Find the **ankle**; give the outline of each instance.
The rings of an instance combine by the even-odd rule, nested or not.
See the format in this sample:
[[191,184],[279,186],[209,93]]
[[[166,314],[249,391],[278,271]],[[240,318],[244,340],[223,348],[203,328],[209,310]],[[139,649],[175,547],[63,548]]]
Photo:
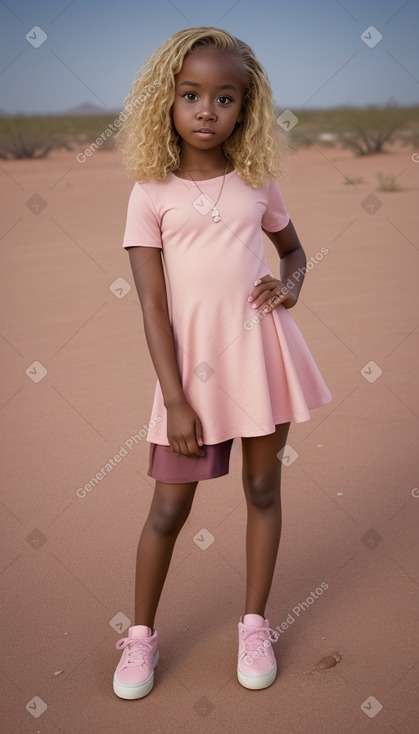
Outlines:
[[265,619],[265,610],[256,609],[251,607],[250,608],[246,608],[243,617],[249,614],[254,615],[258,615]]
[[134,625],[135,626],[144,626],[149,628],[151,632],[151,635],[153,635],[155,630],[153,623],[148,623],[150,622],[146,621],[140,619],[140,621],[135,620]]

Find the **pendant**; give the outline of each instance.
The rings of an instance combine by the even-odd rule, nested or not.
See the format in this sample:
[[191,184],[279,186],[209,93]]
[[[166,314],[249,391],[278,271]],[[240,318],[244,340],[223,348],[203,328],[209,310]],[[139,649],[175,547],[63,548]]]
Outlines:
[[211,216],[212,216],[214,222],[217,223],[220,221],[221,221],[221,217],[217,208],[214,207],[211,212]]

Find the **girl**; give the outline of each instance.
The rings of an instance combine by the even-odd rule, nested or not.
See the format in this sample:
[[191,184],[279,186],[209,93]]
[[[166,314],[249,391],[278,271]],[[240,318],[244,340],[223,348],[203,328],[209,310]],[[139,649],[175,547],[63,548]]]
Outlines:
[[[304,340],[288,311],[297,301],[307,260],[276,184],[280,171],[283,147],[266,73],[248,46],[225,31],[210,27],[181,30],[157,49],[147,61],[125,101],[128,113],[118,136],[128,173],[136,179],[129,201],[123,247],[127,249],[143,313],[145,336],[158,378],[149,428],[150,458],[148,475],[156,480],[154,496],[138,545],[135,592],[135,623],[115,646],[124,652],[114,674],[114,693],[125,699],[141,698],[151,692],[158,655],[154,619],[177,537],[189,515],[198,481],[227,475],[233,438],[241,437],[244,493],[247,505],[246,563],[247,581],[244,614],[239,623],[238,681],[248,689],[262,689],[274,683],[277,669],[268,619],[264,615],[273,577],[281,531],[281,459],[290,423],[309,420],[309,410],[332,399]],[[269,269],[264,250],[263,231],[272,240],[280,259],[280,280]]]

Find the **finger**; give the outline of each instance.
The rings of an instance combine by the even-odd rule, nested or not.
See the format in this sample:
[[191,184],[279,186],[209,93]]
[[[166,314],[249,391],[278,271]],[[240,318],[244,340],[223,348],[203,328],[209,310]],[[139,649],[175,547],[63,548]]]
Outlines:
[[255,289],[251,304],[250,304],[253,309],[259,308],[269,300],[272,299],[278,299],[281,297],[282,285],[280,282],[275,280],[272,284],[263,284],[256,289]]
[[[253,285],[254,289],[262,284],[268,283],[271,281],[275,281],[276,279],[271,275],[268,274],[254,281]],[[254,296],[254,291],[252,290],[249,295],[249,302],[253,299],[250,297]]]
[[183,439],[178,441],[177,445],[179,450],[175,452],[181,454],[179,455],[189,456],[191,455],[189,450],[188,443],[186,440]]
[[181,454],[187,456],[191,456],[192,454],[189,447],[189,441],[187,441],[186,439],[180,443],[181,450]]
[[268,297],[273,294],[279,282],[275,281],[272,283],[266,284],[262,284],[253,290],[250,294],[248,298],[248,302],[253,306],[258,300],[258,304],[261,302],[260,297],[264,295]]
[[255,286],[259,285],[264,282],[269,282],[267,281],[271,280],[275,278],[270,274],[267,274],[263,276],[254,281],[253,285]]
[[194,440],[191,440],[187,442],[188,454],[190,456],[200,457],[204,455],[203,451]]
[[[201,422],[199,418],[195,421],[195,434],[198,446],[201,447],[204,445],[203,432],[203,430]],[[205,451],[201,450],[204,452],[200,455],[205,455]]]
[[274,290],[267,292],[266,290],[255,302],[256,306],[264,312],[267,313],[273,310],[283,303],[287,299],[288,295],[287,289],[283,286],[282,288],[275,288]]
[[196,435],[196,423],[194,426],[195,434],[195,436],[190,440],[188,442],[188,448],[190,452],[191,455],[199,457],[204,456],[205,456],[205,452],[202,447],[198,442],[198,439]]
[[[273,285],[276,281],[277,283],[277,279],[272,276],[265,276],[261,279],[255,280],[253,284],[253,289],[258,288],[259,288],[260,291],[260,286],[268,286]],[[253,290],[250,292],[253,293]]]

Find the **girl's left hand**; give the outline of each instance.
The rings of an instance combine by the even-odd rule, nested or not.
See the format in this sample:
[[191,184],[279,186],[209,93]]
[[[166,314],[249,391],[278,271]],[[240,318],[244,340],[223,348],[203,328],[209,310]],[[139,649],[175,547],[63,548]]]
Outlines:
[[254,282],[254,289],[249,293],[248,301],[253,309],[259,309],[266,313],[273,311],[279,305],[283,305],[288,309],[294,306],[297,300],[293,293],[287,289],[285,285],[279,280],[269,275],[266,275]]

